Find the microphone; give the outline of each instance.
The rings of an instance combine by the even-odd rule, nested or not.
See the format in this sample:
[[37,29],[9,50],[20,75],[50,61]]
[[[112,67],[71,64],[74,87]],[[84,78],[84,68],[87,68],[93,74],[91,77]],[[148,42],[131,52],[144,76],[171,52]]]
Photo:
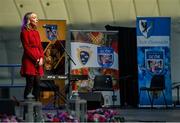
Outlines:
[[46,28],[52,29],[51,28],[50,26],[46,26],[48,25],[46,24],[41,27]]
[[54,33],[52,30],[51,26],[49,26],[46,24],[42,26],[43,28],[47,29],[51,32]]

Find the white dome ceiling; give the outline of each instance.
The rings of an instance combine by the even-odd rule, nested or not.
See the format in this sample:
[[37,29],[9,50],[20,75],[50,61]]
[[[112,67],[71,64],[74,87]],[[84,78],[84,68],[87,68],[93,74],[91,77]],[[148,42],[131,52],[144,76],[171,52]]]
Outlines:
[[170,16],[174,20],[178,21],[180,14],[180,0],[0,0],[0,26],[6,27],[9,26],[20,26],[23,15],[27,12],[32,11],[37,13],[40,19],[47,19],[66,20],[68,25],[75,29],[82,28],[103,28],[106,24],[122,26],[135,27],[136,16]]

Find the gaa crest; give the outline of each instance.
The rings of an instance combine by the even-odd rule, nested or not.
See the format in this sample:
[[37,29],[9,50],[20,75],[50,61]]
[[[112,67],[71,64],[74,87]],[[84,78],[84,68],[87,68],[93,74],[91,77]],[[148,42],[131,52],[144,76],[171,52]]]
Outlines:
[[82,65],[86,65],[89,60],[90,56],[91,58],[92,50],[91,52],[90,48],[84,47],[80,47],[82,48],[77,48],[77,54],[78,58]]
[[49,25],[49,24],[43,27],[46,29],[46,36],[49,40],[54,41],[52,40],[57,40],[57,25]]
[[112,48],[110,47],[98,47],[97,50],[97,56],[98,64],[102,67],[111,67],[113,65],[114,61],[114,52]]
[[149,38],[152,34],[153,30],[153,21],[149,20],[139,20],[139,27],[140,31],[145,38]]
[[149,73],[150,71],[150,74],[161,74],[163,72],[164,68],[164,56],[163,51],[146,51],[145,58],[146,69],[147,69]]

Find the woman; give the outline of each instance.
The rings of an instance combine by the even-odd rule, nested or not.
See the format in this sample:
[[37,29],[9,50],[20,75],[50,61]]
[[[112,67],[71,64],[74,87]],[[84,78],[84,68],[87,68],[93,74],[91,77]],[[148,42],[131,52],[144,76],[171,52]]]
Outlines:
[[22,76],[26,78],[26,84],[24,92],[24,98],[27,99],[27,95],[31,93],[31,91],[37,101],[38,100],[39,94],[39,90],[38,88],[40,80],[40,76],[43,76],[44,73],[43,68],[43,56],[44,58],[43,49],[41,43],[39,32],[37,30],[38,19],[36,14],[33,12],[29,12],[24,15],[20,36],[24,51],[22,58],[22,63],[21,72],[20,70],[21,76]]

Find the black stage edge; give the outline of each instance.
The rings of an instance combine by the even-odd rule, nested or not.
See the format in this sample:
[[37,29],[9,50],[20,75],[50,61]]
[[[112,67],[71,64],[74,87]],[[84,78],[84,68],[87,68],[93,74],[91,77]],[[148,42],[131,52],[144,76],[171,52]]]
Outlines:
[[13,100],[9,99],[0,99],[0,114],[14,115],[15,115],[15,102]]

